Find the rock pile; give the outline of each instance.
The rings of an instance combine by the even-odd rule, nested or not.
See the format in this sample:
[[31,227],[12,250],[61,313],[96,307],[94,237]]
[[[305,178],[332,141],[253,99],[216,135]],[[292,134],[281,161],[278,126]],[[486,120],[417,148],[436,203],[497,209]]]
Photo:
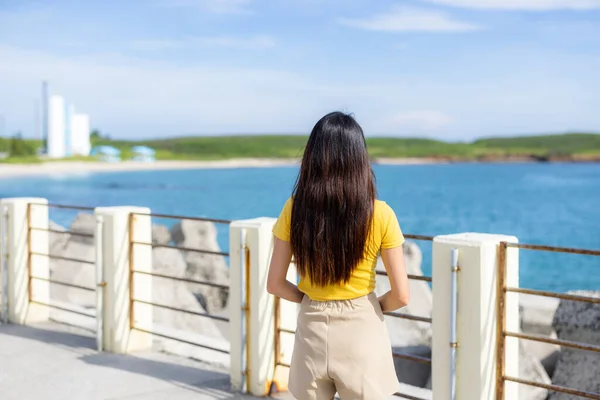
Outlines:
[[[189,249],[193,249],[211,252],[220,252],[220,248],[217,242],[217,232],[215,226],[212,222],[183,220],[171,228],[170,232],[172,239],[177,246]],[[229,282],[229,272],[223,255],[188,251],[182,251],[187,265],[186,277],[194,280],[227,286]],[[188,287],[196,296],[198,300],[207,311],[214,313],[221,311],[226,307],[228,295],[228,288],[222,288],[205,285],[189,283]]]
[[[228,269],[223,256],[202,254],[170,248],[156,247],[153,251],[153,271],[166,275],[228,285]],[[200,313],[216,313],[223,310],[227,302],[227,290],[213,287],[154,277],[153,282],[153,302]],[[96,223],[94,216],[86,213],[79,213],[68,230],[70,233],[50,233],[50,255],[93,262],[95,257],[94,238],[75,234],[93,235]],[[167,245],[173,241],[175,245],[193,249],[199,249],[220,252],[216,237],[216,229],[212,223],[197,221],[183,221],[169,230],[166,226],[152,225],[152,242],[156,245]],[[175,330],[187,331],[224,340],[222,329],[218,329],[212,319],[155,307],[153,311],[154,315],[154,323]],[[55,258],[50,260],[50,273],[53,280],[91,288],[95,286],[95,265]],[[95,308],[95,293],[55,284],[51,284],[51,299],[88,308]],[[58,231],[68,231],[65,228],[51,222],[50,229]]]
[[[559,339],[587,344],[596,346],[600,346],[600,304],[595,304],[569,300],[561,300],[554,316],[552,325]],[[565,347],[561,349],[552,380],[553,384],[594,393],[600,393],[600,353],[569,348]],[[600,299],[600,291],[576,291],[569,294],[592,297]],[[549,396],[549,400],[566,400],[574,397],[560,393],[553,393]]]
[[[90,291],[77,288],[72,288],[57,284],[50,285],[50,297],[61,302],[70,303],[87,308],[95,308],[95,293],[90,290],[95,290],[95,267],[93,263],[95,259],[94,241],[93,237],[80,236],[76,234],[93,235],[96,224],[94,216],[86,213],[79,213],[68,230],[74,233],[50,233],[49,250],[51,255],[85,261],[89,263],[84,263],[62,259],[50,258],[50,279],[89,288]],[[52,229],[66,231],[66,229],[52,223]]]

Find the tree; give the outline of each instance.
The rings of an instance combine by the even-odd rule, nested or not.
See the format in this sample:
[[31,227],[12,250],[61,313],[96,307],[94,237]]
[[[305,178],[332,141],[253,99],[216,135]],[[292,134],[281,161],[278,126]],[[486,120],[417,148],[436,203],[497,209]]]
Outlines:
[[19,157],[36,156],[36,147],[29,143],[23,139],[21,133],[19,132],[10,140],[9,147],[9,157]]

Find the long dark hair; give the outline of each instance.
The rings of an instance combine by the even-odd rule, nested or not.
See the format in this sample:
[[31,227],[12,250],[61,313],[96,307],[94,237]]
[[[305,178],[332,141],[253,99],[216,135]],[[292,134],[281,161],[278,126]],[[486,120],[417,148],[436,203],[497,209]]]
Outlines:
[[358,263],[362,260],[365,246],[371,227],[376,193],[374,179],[362,129],[352,116],[339,112],[333,112],[320,119],[314,127],[306,145],[298,177],[294,187],[290,238],[292,250],[298,272],[303,277],[309,277],[313,285],[320,286],[347,282]]

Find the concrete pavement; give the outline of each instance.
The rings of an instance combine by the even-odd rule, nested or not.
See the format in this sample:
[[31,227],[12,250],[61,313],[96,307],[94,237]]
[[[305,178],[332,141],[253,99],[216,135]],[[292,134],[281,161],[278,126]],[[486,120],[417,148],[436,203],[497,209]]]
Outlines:
[[253,397],[232,393],[229,389],[229,372],[213,365],[160,353],[144,353],[127,356],[95,352],[95,339],[91,334],[56,323],[33,326],[0,325],[0,400],[79,400],[154,399],[158,400],[251,399]]

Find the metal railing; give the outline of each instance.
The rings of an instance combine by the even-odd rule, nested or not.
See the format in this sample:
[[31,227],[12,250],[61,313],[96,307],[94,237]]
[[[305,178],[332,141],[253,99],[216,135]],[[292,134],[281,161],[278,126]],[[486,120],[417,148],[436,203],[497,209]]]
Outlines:
[[201,285],[229,291],[229,285],[221,284],[213,282],[158,273],[140,270],[135,268],[135,246],[139,245],[148,246],[152,248],[165,248],[174,249],[187,252],[229,257],[230,253],[226,252],[193,248],[148,242],[136,241],[134,232],[135,226],[135,220],[136,216],[151,217],[165,219],[172,219],[213,223],[230,225],[231,221],[229,220],[172,215],[153,213],[131,213],[129,216],[129,257],[130,274],[129,279],[130,329],[142,332],[166,339],[172,340],[222,353],[229,354],[229,351],[212,346],[191,341],[140,327],[135,322],[135,304],[138,303],[171,311],[178,312],[224,322],[229,322],[229,318],[205,312],[194,311],[141,299],[135,297],[135,275],[137,274],[180,282]]
[[7,231],[8,215],[4,205],[0,203],[0,314],[3,323],[8,323],[8,270],[7,259],[8,255],[7,250],[7,238],[8,240]]
[[[29,302],[35,304],[45,306],[54,309],[88,317],[93,318],[98,317],[93,313],[75,308],[66,307],[63,305],[42,302],[34,298],[32,287],[33,281],[44,281],[56,285],[93,293],[97,292],[97,286],[101,286],[101,283],[94,284],[92,281],[89,286],[80,285],[59,280],[34,275],[32,269],[32,258],[35,256],[46,257],[50,260],[58,260],[71,262],[101,268],[98,264],[101,260],[88,260],[48,253],[41,253],[32,250],[32,233],[36,231],[94,239],[96,234],[65,230],[60,230],[48,228],[33,227],[31,214],[33,206],[40,207],[45,207],[65,210],[93,212],[95,209],[91,207],[69,205],[49,203],[29,203],[27,207],[27,261]],[[94,229],[94,232],[98,232],[97,224]],[[98,253],[96,248],[95,253],[97,259]]]
[[512,243],[502,242],[499,246],[498,252],[497,307],[497,340],[496,349],[497,353],[496,380],[496,400],[505,400],[505,382],[511,382],[545,389],[549,391],[576,396],[583,398],[600,400],[600,393],[594,393],[572,388],[527,380],[512,376],[507,376],[505,372],[506,358],[506,338],[508,337],[557,345],[562,347],[600,353],[600,346],[560,339],[554,339],[541,335],[506,331],[506,299],[507,293],[517,293],[594,304],[600,304],[600,298],[530,289],[507,286],[507,254],[508,248],[513,248],[529,250],[575,254],[600,257],[600,251],[583,249],[538,245]]
[[[296,334],[295,330],[286,329],[281,327],[281,307],[279,298],[275,297],[274,302],[275,330],[275,368],[280,366],[290,368],[290,364],[286,363],[282,361],[281,346],[281,334]],[[393,351],[392,354],[394,358],[402,359],[419,363],[431,365],[432,361],[430,357],[425,357],[415,354]],[[397,312],[387,312],[383,314],[392,317],[415,321],[432,324],[432,318],[428,317],[418,316]],[[434,238],[433,236],[406,234],[403,236],[407,239],[432,242]],[[432,277],[426,276],[408,274],[408,279],[432,283]],[[393,394],[397,397],[413,400],[424,400],[424,399],[401,393]],[[376,270],[376,275],[387,276],[385,271]]]

